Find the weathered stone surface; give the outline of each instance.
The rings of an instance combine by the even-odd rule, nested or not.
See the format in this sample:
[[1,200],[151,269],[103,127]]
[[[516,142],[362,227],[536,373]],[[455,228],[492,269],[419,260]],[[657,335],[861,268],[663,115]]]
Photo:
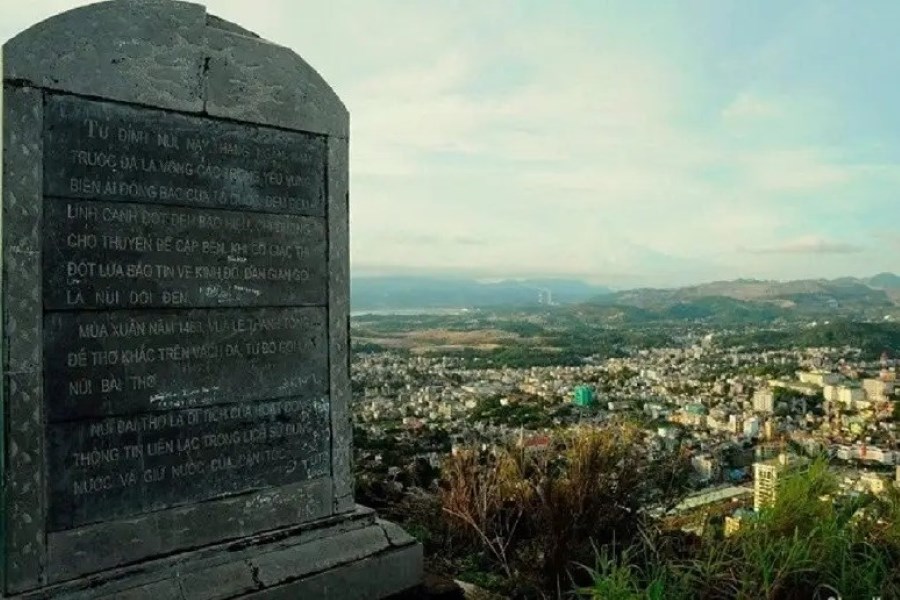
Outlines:
[[391,546],[401,546],[415,543],[415,539],[396,524],[379,519],[377,521],[378,526],[382,528]]
[[76,97],[52,95],[47,102],[45,124],[47,154],[44,169],[45,194],[58,197],[94,199],[317,216],[325,215],[325,174],[326,140],[321,136],[170,113],[163,111],[88,100]]
[[242,597],[378,598],[415,584],[421,576],[421,547],[399,529],[360,512],[353,503],[349,363],[348,112],[329,85],[301,58],[237,25],[207,14],[202,6],[167,0],[114,0],[70,11],[35,26],[4,45],[3,265],[2,282],[4,456],[3,598],[220,599]]
[[[348,113],[343,104],[327,83],[301,58],[291,50],[266,41],[216,28],[207,29],[210,56],[207,75],[206,110],[211,115],[333,136],[347,137],[349,129]],[[263,63],[267,68],[258,68]]]
[[353,495],[354,488],[351,462],[352,456],[352,426],[350,412],[351,397],[349,375],[350,362],[349,349],[349,224],[348,141],[337,138],[330,138],[328,146],[328,185],[331,201],[328,217],[329,255],[329,285],[330,377],[333,442],[333,475],[335,482],[335,512],[352,510],[354,504]]
[[342,568],[337,568],[314,576],[246,595],[246,600],[295,600],[299,598],[314,598],[318,600],[372,600],[392,595],[417,584],[422,578],[422,551],[420,546],[406,546],[401,548],[392,549],[375,556],[352,563]]
[[201,309],[185,310],[52,312],[46,315],[44,325],[46,375],[45,394],[49,422],[113,415],[138,415],[155,411],[294,396],[317,397],[328,393],[326,341],[327,336],[325,308],[286,307],[282,308]]
[[299,565],[303,565],[302,569],[307,572],[317,572],[326,570],[336,565],[355,561],[387,549],[389,545],[381,529],[377,526],[371,526],[364,529],[351,531],[341,536],[320,539],[316,543],[297,546],[263,554],[251,560],[257,574],[257,578],[263,587],[272,587],[292,578]]
[[44,502],[45,498],[43,408],[41,377],[41,326],[40,230],[41,212],[40,196],[42,140],[41,94],[38,90],[15,88],[4,85],[2,179],[3,243],[2,298],[0,305],[2,312],[2,398],[5,411],[4,468],[4,525],[0,530],[5,532],[3,559],[5,563],[6,588],[11,591],[19,591],[40,585],[44,580],[45,557]]
[[[306,482],[150,513],[129,519],[106,522],[48,534],[49,581],[57,582],[135,562],[139,560],[229,540],[239,540],[258,533],[324,518],[331,514],[330,501],[333,493],[330,479],[324,478]],[[115,548],[116,552],[97,552],[97,548]]]
[[330,441],[327,397],[313,398],[290,398],[264,402],[241,403],[198,409],[186,409],[142,416],[61,423],[48,427],[48,471],[50,486],[48,528],[53,531],[261,488],[274,487],[330,475]]
[[237,306],[326,306],[327,277],[325,220],[320,218],[171,207],[143,204],[46,199],[44,214],[44,273],[45,305],[48,309]]
[[257,590],[260,586],[250,561],[236,561],[214,566],[195,572],[186,572],[179,578],[180,588],[185,598],[189,598],[193,600],[223,600],[227,598]]
[[[99,600],[181,600],[184,598],[193,598],[185,595],[178,581],[168,580],[161,581],[147,584],[139,588],[134,588],[118,591],[112,594],[103,595],[98,597]],[[69,596],[74,600],[85,597],[84,593],[80,593]]]
[[25,82],[31,86],[171,109],[196,112],[202,109],[203,75],[206,56],[204,45],[206,18],[204,6],[165,0],[118,0],[113,2],[102,2],[59,14],[36,25],[4,44],[4,79]]
[[[421,580],[422,555],[420,545],[390,546],[373,520],[372,511],[359,507],[356,511],[337,517],[331,517],[294,528],[286,535],[275,532],[254,536],[238,542],[169,556],[146,563],[128,566],[89,578],[77,579],[57,584],[43,591],[21,596],[22,600],[50,598],[68,600],[127,598],[135,600],[223,600],[227,598],[379,598],[413,586]],[[320,548],[314,560],[288,560],[292,557],[303,557],[305,549]],[[260,578],[261,568],[272,577],[273,585],[268,585]]]

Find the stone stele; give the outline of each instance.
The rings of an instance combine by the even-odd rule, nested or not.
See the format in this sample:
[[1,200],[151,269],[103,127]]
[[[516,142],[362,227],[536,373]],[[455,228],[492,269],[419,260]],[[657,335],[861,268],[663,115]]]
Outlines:
[[353,502],[349,403],[348,112],[329,85],[295,53],[210,14],[201,5],[169,0],[113,0],[65,12],[32,27],[3,46],[2,267],[2,597],[154,599],[296,598],[377,599],[416,586],[422,575],[422,547],[403,531]]

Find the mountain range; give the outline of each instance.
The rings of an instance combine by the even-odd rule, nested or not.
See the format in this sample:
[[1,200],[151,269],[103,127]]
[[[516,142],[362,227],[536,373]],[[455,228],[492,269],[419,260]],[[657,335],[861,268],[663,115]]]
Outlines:
[[735,300],[768,304],[781,308],[810,307],[819,306],[824,309],[831,309],[846,305],[891,306],[896,303],[900,289],[900,277],[890,273],[883,273],[866,279],[846,277],[832,280],[818,279],[789,281],[785,282],[764,280],[742,279],[730,281],[721,281],[670,289],[645,288],[621,291],[596,300],[601,302],[627,305],[645,308],[656,307],[712,297],[730,298]]
[[695,320],[757,321],[796,317],[838,315],[878,317],[900,311],[900,276],[892,273],[883,273],[867,278],[814,279],[790,281],[777,281],[746,279],[713,282],[677,288],[645,288],[615,291],[607,287],[568,279],[511,279],[492,281],[458,278],[420,277],[354,277],[351,284],[351,305],[353,310],[464,308],[502,306],[537,306],[541,304],[569,304],[604,315],[606,319],[628,322],[664,319]]
[[699,321],[723,323],[757,323],[777,320],[853,318],[881,319],[885,317],[896,318],[900,315],[900,277],[890,273],[883,273],[869,278],[852,278],[801,280],[783,282],[745,279],[715,282],[672,289],[659,289],[647,288],[621,291],[597,297],[580,307],[596,318],[608,321],[641,322],[664,320]]
[[466,278],[402,276],[386,277],[354,277],[351,281],[351,310],[466,308],[500,306],[525,306],[551,303],[564,304],[582,302],[613,292],[609,288],[569,279],[511,279],[487,281]]

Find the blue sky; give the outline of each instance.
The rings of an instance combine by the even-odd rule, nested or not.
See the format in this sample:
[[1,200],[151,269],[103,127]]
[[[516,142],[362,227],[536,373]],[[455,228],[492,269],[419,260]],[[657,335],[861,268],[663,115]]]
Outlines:
[[[575,276],[618,286],[667,285],[742,277],[784,279],[900,272],[900,41],[896,34],[900,4],[891,0],[859,2],[686,0],[682,1],[392,0],[209,0],[209,10],[297,51],[331,83],[351,110],[351,254],[354,273],[466,274],[484,277],[546,275]],[[38,0],[2,7],[1,39],[78,1]]]

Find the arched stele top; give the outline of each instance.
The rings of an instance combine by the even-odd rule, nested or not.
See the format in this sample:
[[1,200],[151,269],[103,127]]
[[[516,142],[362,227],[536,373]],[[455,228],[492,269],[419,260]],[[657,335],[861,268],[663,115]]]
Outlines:
[[239,26],[208,14],[202,5],[172,0],[110,0],[60,13],[24,31],[4,44],[4,80],[11,83],[89,96],[340,137],[348,137],[348,111],[337,95],[318,73],[293,51],[262,39]]

